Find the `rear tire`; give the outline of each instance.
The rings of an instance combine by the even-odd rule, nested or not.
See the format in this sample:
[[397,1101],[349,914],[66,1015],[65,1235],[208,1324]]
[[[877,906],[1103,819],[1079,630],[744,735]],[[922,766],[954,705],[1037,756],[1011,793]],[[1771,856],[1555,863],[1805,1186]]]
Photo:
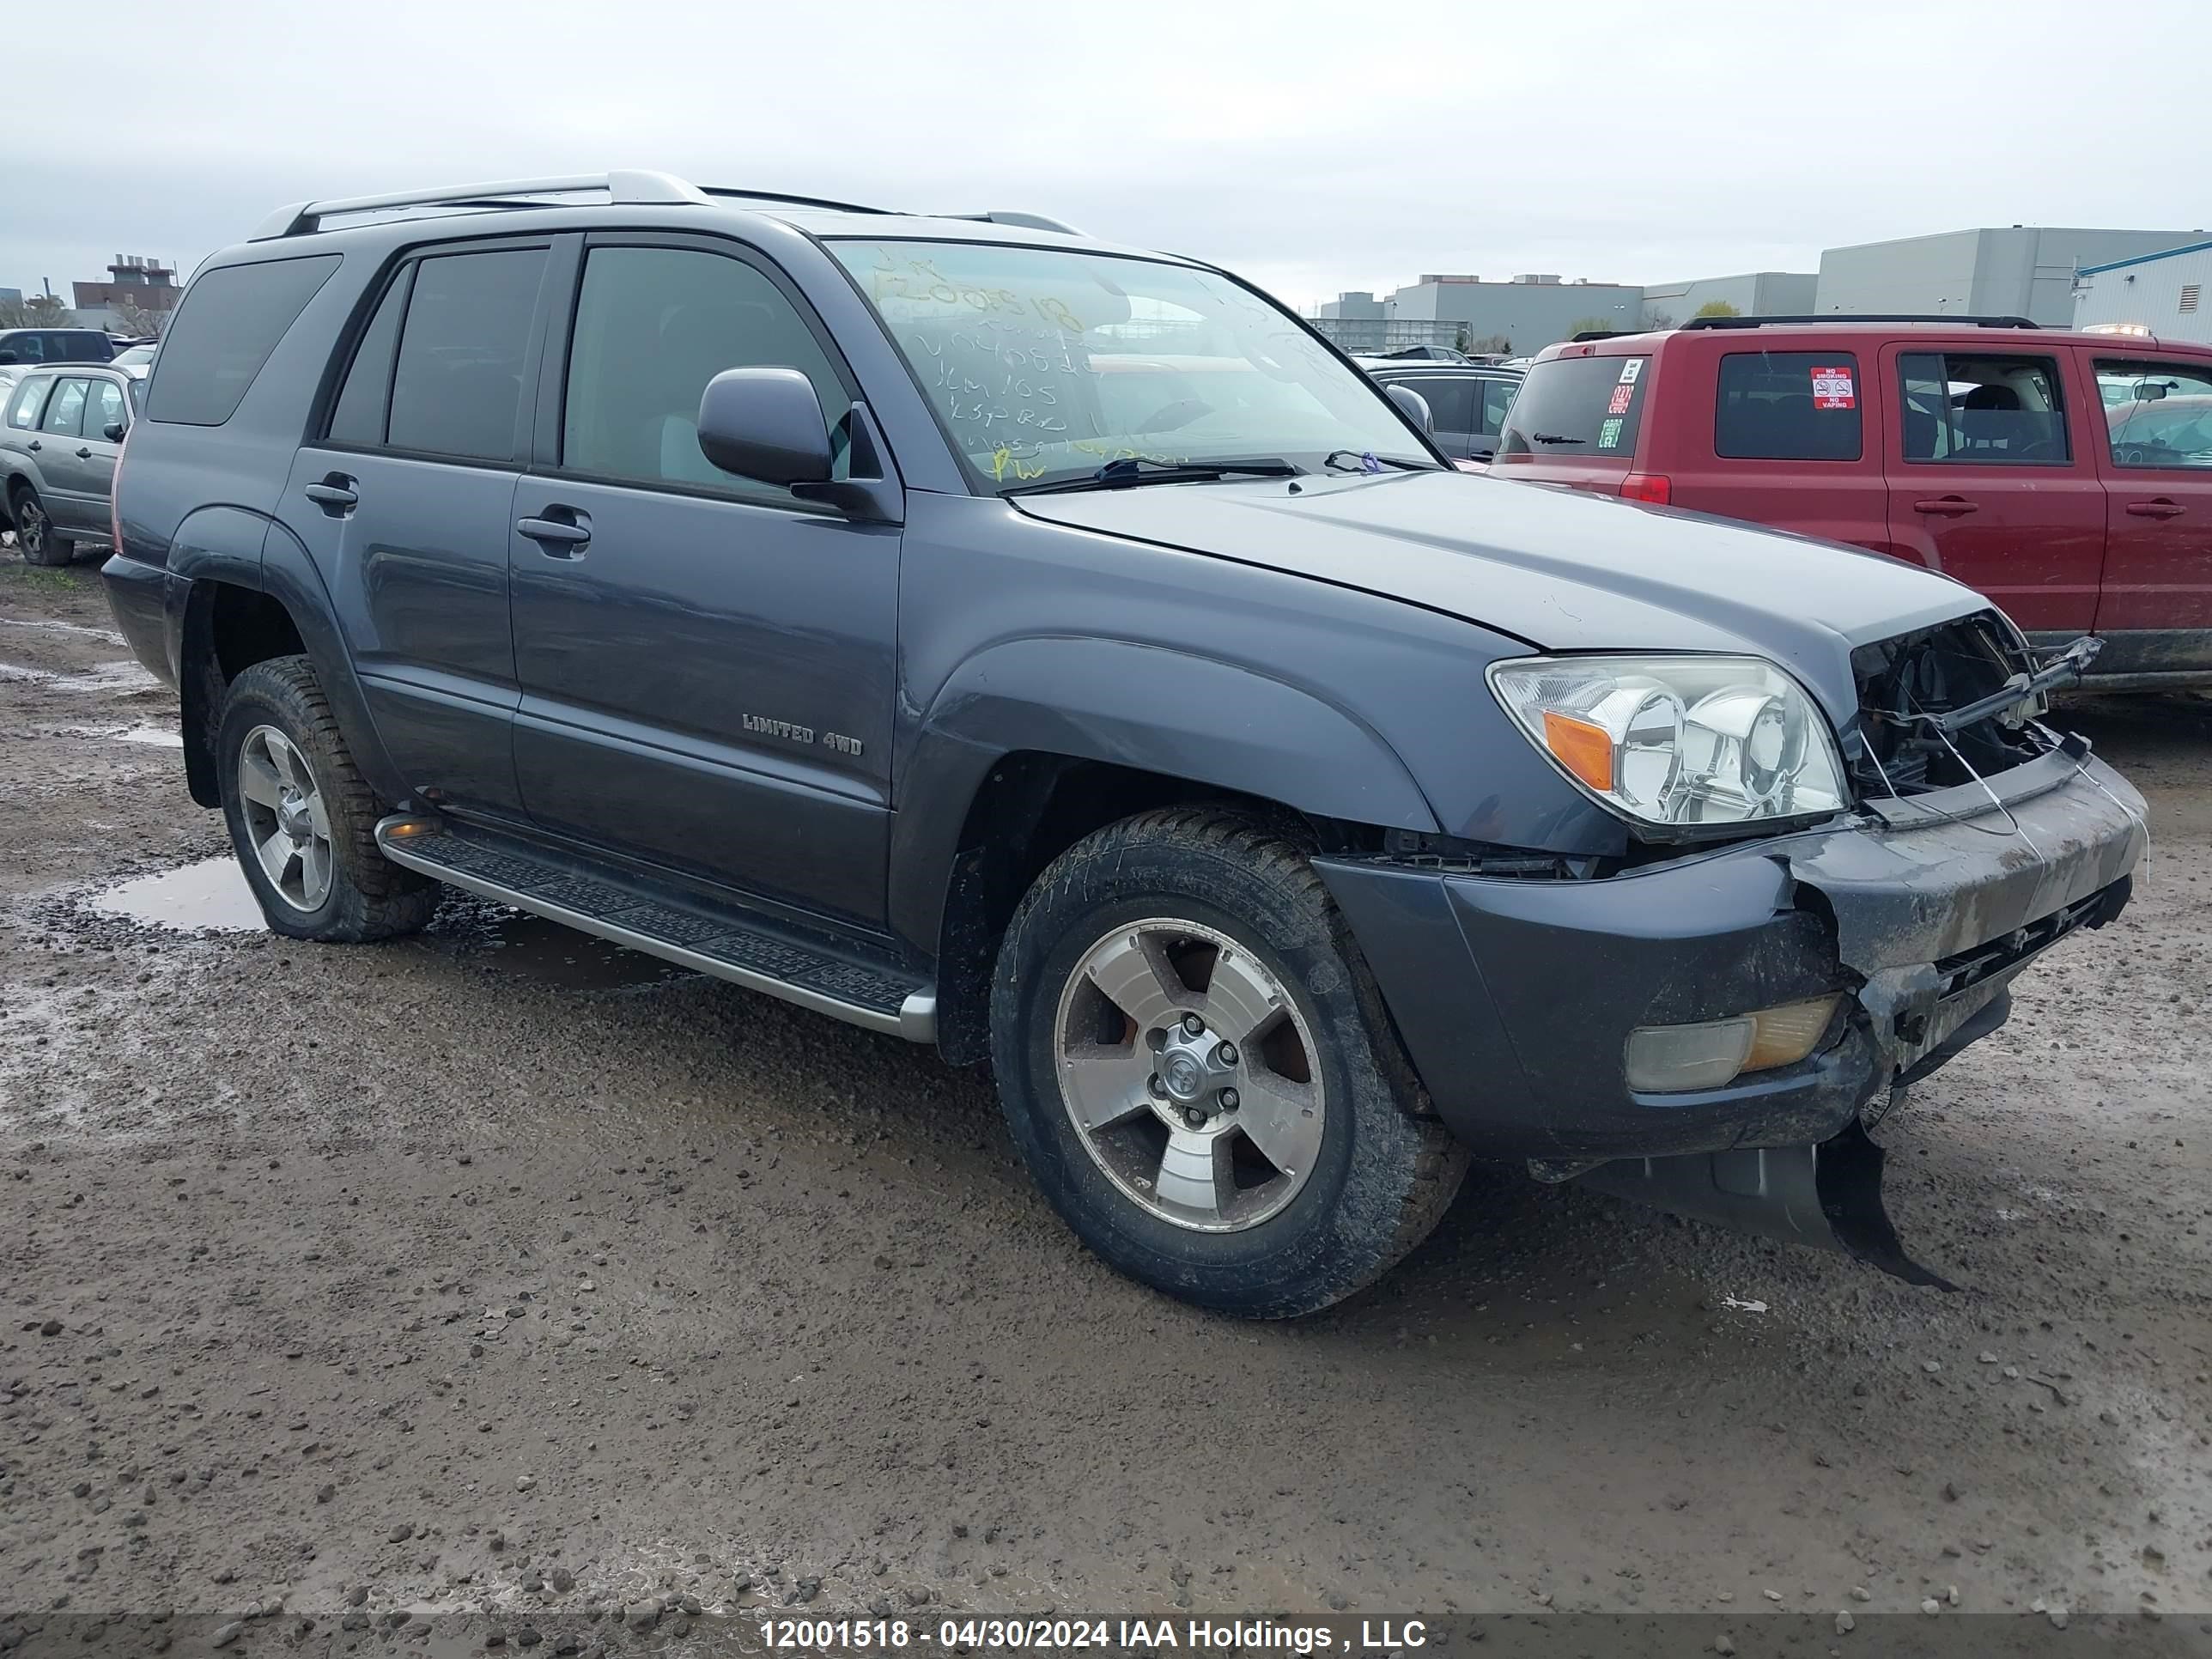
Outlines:
[[1018,1151],[1046,1196],[1088,1246],[1122,1273],[1187,1302],[1243,1316],[1282,1318],[1316,1311],[1370,1285],[1427,1236],[1458,1188],[1468,1157],[1430,1110],[1346,924],[1300,848],[1252,817],[1223,809],[1157,811],[1109,827],[1078,843],[1047,869],[1017,910],[999,953],[992,994],[993,1057],[1004,1112]]
[[10,509],[19,544],[27,564],[46,567],[66,566],[76,557],[76,538],[58,534],[35,491],[27,484],[19,483],[10,496]]
[[439,883],[386,860],[374,838],[374,825],[386,811],[355,765],[307,658],[293,656],[264,661],[241,672],[228,690],[216,745],[216,765],[224,813],[238,858],[272,931],[289,937],[328,942],[362,943],[418,931],[430,920],[441,894]]

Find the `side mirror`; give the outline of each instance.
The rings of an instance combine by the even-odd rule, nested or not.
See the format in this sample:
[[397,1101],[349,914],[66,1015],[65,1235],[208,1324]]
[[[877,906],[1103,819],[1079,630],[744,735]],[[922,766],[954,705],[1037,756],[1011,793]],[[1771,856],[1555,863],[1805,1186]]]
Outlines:
[[106,424],[103,429],[103,435],[108,442],[120,442],[124,438],[126,429],[125,422],[118,421],[111,421]]
[[1419,393],[1402,385],[1393,384],[1385,387],[1386,397],[1425,434],[1432,432],[1432,415],[1426,399]]
[[795,368],[745,367],[721,371],[708,382],[701,399],[697,422],[699,446],[708,459],[726,472],[783,487],[827,483],[832,475],[833,458],[826,420],[817,395],[809,379]]

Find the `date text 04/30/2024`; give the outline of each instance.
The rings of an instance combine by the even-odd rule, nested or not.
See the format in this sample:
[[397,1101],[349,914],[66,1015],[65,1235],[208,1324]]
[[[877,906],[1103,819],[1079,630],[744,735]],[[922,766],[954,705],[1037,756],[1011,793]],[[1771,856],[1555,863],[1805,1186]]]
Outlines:
[[1354,1629],[1262,1620],[1102,1619],[945,1619],[934,1626],[901,1620],[798,1619],[764,1620],[758,1628],[764,1644],[772,1650],[819,1650],[927,1646],[966,1651],[1182,1649],[1241,1652],[1274,1650],[1299,1655],[1358,1650],[1401,1650],[1426,1645],[1426,1626],[1419,1620],[1360,1620]]

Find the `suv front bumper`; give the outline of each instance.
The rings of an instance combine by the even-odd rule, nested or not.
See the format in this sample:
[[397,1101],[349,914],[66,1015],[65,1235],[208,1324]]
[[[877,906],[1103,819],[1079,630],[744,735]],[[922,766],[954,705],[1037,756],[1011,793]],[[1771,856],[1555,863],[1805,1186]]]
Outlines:
[[[1350,923],[1427,1091],[1447,1123],[1479,1155],[1572,1162],[1809,1145],[1843,1133],[1873,1098],[1928,1073],[2004,1020],[2010,979],[2061,937],[2118,915],[2147,843],[2144,802],[2130,784],[2082,750],[2055,752],[1978,785],[1887,804],[1837,826],[1734,846],[1595,880],[1493,878],[1370,860],[1322,859],[1316,866]],[[1721,1018],[1837,991],[1849,994],[1822,1046],[1798,1065],[1745,1074],[1722,1089],[1642,1094],[1627,1086],[1622,1056],[1635,1027]]]

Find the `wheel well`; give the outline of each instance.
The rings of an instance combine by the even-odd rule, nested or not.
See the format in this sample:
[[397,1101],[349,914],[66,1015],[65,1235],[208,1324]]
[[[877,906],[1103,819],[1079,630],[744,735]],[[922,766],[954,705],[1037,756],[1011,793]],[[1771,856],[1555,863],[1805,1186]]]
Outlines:
[[957,1065],[988,1059],[990,980],[1000,939],[1022,897],[1051,862],[1079,840],[1111,823],[1163,806],[1209,802],[1243,805],[1317,848],[1342,848],[1364,839],[1358,828],[1313,818],[1279,802],[1139,769],[1034,750],[1005,755],[992,767],[969,807],[951,871],[939,939],[937,1031],[941,1053]]
[[276,658],[306,653],[299,629],[283,603],[265,592],[230,583],[204,580],[194,582],[185,624],[179,678],[187,780],[193,800],[210,809],[221,805],[215,769],[215,742],[228,685],[250,666]]

